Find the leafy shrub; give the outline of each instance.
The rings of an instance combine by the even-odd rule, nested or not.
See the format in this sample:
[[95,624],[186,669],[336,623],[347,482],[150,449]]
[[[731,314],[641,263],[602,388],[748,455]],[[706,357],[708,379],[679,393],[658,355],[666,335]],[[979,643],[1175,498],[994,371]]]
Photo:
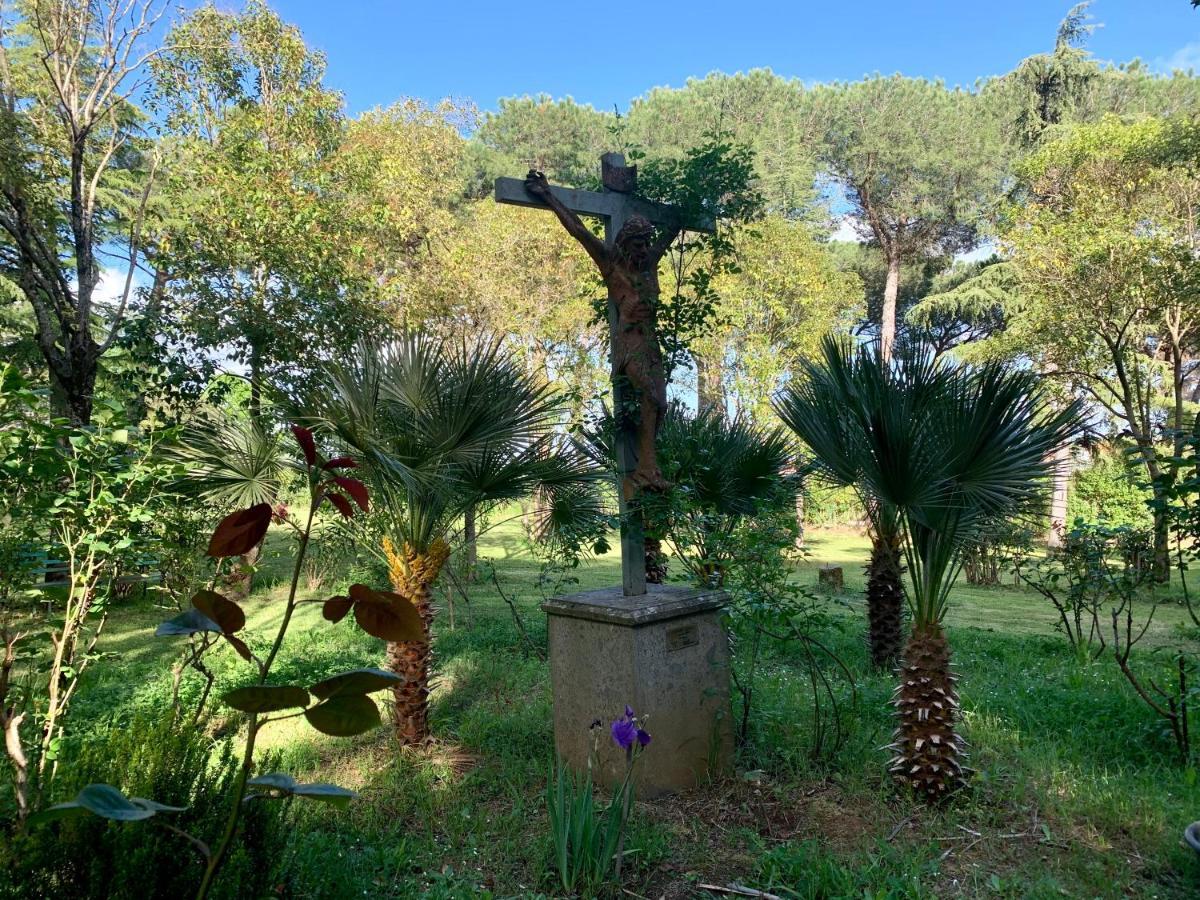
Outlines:
[[[18,898],[170,898],[192,896],[205,868],[201,854],[176,832],[144,822],[119,823],[92,816],[83,816],[29,829],[16,837],[2,853],[4,873],[0,875],[0,895]],[[80,747],[77,756],[60,767],[50,801],[68,800],[90,782],[114,784],[128,796],[153,797],[162,803],[189,808],[171,818],[172,825],[196,835],[218,834],[228,812],[228,800],[237,777],[238,763],[230,737],[214,744],[202,726],[178,725],[169,717],[146,714],[127,722],[113,722]],[[227,860],[225,875],[214,896],[255,897],[270,895],[272,868],[265,861],[281,859],[285,837],[279,803],[248,803],[243,814],[241,839]]]
[[1016,521],[1004,521],[990,529],[964,551],[963,570],[968,583],[974,585],[1000,585],[1002,572],[1009,568],[1015,561],[1029,556],[1034,542],[1033,530],[1027,523]]
[[833,527],[857,527],[865,521],[866,514],[858,495],[852,487],[838,487],[814,482],[806,484],[804,500],[804,522],[806,526],[826,528]]
[[1074,473],[1068,498],[1067,521],[1104,522],[1113,527],[1126,526],[1136,529],[1149,528],[1152,523],[1151,514],[1146,504],[1150,496],[1148,491],[1141,485],[1122,454],[1108,451],[1097,456],[1091,465]]

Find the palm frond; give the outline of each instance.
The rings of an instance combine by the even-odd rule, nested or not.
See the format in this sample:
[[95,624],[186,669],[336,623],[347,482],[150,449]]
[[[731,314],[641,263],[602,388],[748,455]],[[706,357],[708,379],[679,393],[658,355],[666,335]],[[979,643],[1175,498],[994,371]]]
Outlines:
[[582,458],[568,465],[575,451],[563,444],[558,433],[562,418],[562,401],[545,386],[537,384],[514,359],[500,338],[486,337],[474,343],[450,344],[415,334],[392,341],[363,341],[349,360],[327,366],[319,387],[303,404],[305,419],[321,426],[360,455],[380,497],[388,504],[396,535],[420,549],[445,534],[468,507],[482,507],[526,496],[550,485],[569,483],[584,486],[600,474]]
[[813,453],[813,468],[838,484],[852,484],[883,510],[893,508],[905,528],[907,562],[913,577],[914,611],[920,623],[940,620],[965,547],[998,520],[1028,513],[1043,504],[1056,450],[1080,432],[1081,414],[1076,404],[1054,410],[1034,374],[996,363],[975,368],[939,361],[915,348],[900,355],[891,365],[874,352],[831,337],[823,342],[821,359],[804,364],[800,378],[777,398],[776,410]]
[[246,507],[265,502],[272,503],[278,499],[289,461],[283,442],[283,435],[269,429],[259,420],[217,412],[211,412],[195,420],[184,428],[178,441],[166,450],[169,457],[182,465],[187,477],[181,488],[222,506]]

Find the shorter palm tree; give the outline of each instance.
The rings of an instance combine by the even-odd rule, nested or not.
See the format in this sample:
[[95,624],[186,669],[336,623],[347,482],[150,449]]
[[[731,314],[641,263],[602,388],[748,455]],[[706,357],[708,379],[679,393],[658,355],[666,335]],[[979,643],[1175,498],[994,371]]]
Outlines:
[[670,408],[658,438],[660,460],[664,476],[672,485],[663,526],[670,542],[697,579],[706,584],[722,586],[728,566],[737,561],[729,559],[729,538],[745,520],[781,510],[793,511],[802,479],[788,471],[793,461],[793,442],[783,429],[758,427],[744,417],[728,419],[709,407],[691,416],[677,403]]
[[[187,475],[178,486],[180,492],[194,495],[223,511],[248,508],[265,502],[273,506],[280,502],[289,467],[283,432],[270,428],[268,419],[220,410],[205,410],[183,428],[175,445],[168,449],[168,455],[182,466]],[[240,557],[237,567],[223,578],[223,590],[238,599],[248,596],[252,587],[254,567],[262,550],[260,544]]]
[[853,348],[848,341],[826,338],[819,361],[806,361],[796,379],[776,400],[778,413],[814,453],[813,467],[840,481],[857,485],[870,497],[895,509],[904,534],[903,550],[912,578],[912,631],[904,651],[895,702],[898,721],[890,770],[895,777],[931,799],[944,796],[963,781],[962,741],[957,732],[958,697],[943,622],[951,589],[962,566],[964,552],[999,520],[1042,511],[1055,452],[1080,430],[1080,409],[1074,404],[1057,409],[1045,398],[1036,375],[995,363],[973,368],[937,363],[930,354],[908,351],[889,365],[876,352]]
[[528,375],[497,339],[451,344],[420,335],[388,341],[364,341],[347,360],[325,366],[319,386],[304,403],[307,420],[326,429],[361,458],[376,507],[384,508],[389,534],[383,539],[393,590],[417,608],[426,627],[424,641],[388,644],[387,666],[405,679],[394,690],[393,724],[401,744],[415,744],[427,740],[433,613],[430,590],[450,553],[449,539],[458,522],[472,509],[481,515],[501,503],[536,495],[540,500],[539,520],[550,539],[587,517],[601,518],[601,502],[593,488],[599,473],[561,432],[563,401]]

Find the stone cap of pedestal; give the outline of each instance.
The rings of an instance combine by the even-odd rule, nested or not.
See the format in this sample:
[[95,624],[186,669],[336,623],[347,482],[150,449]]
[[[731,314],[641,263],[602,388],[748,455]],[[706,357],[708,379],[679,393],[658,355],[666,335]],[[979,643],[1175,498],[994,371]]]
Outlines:
[[721,608],[728,602],[728,596],[723,590],[672,585],[647,585],[647,593],[639,596],[625,596],[620,586],[598,589],[552,598],[541,605],[547,614],[634,627],[651,623],[688,616]]

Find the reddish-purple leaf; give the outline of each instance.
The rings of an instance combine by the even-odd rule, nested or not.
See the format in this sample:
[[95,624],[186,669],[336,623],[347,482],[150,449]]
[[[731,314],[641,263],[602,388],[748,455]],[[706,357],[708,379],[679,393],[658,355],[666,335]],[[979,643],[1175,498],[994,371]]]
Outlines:
[[219,523],[210,540],[208,555],[217,558],[239,556],[248,553],[262,541],[270,525],[272,517],[272,506],[267,503],[261,503],[246,509],[235,512],[227,516]]
[[329,500],[342,515],[348,519],[353,517],[354,511],[349,501],[343,495],[335,493],[330,493],[326,495]]
[[222,635],[230,644],[239,655],[247,661],[253,661],[253,656],[247,645],[239,638],[235,635],[226,633]]
[[349,597],[339,595],[330,598],[324,602],[322,610],[323,617],[327,620],[334,623],[338,622],[342,619],[350,612],[353,602]]
[[293,425],[291,428],[292,432],[302,449],[306,461],[309,466],[315,465],[317,459],[315,443],[313,433],[308,429],[301,426]]
[[398,594],[373,590],[363,584],[355,584],[350,587],[350,596],[354,602],[354,614],[356,621],[363,630],[375,637],[391,642],[415,642],[428,640],[423,621],[415,606]]
[[324,470],[339,468],[353,469],[358,467],[357,462],[352,458],[348,456],[341,456],[330,459],[320,467]]
[[209,590],[201,590],[192,597],[192,603],[195,608],[217,624],[226,635],[232,634],[242,629],[246,623],[245,613],[237,604],[217,592]]
[[360,481],[356,479],[343,476],[334,476],[333,481],[348,494],[353,498],[363,512],[368,511],[368,491],[364,484]]

